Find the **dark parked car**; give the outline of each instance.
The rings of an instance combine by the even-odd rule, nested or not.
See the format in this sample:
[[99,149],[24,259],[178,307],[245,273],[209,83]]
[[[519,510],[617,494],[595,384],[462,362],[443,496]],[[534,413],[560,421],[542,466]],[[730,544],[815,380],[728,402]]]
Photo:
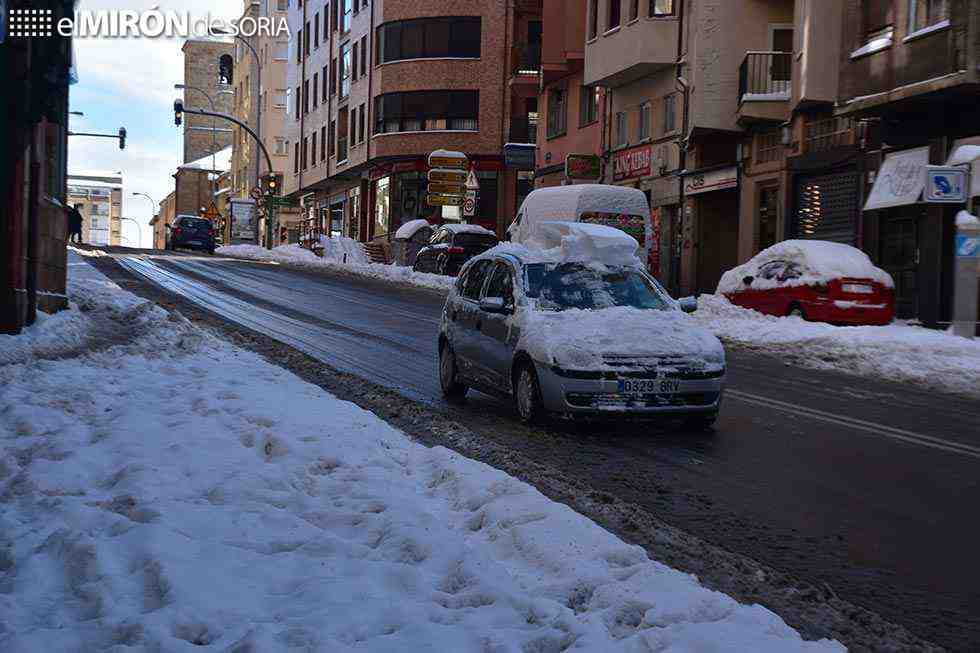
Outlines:
[[213,255],[216,246],[215,238],[216,234],[211,221],[203,218],[183,215],[177,217],[171,230],[168,249],[186,248],[207,251]]
[[500,242],[494,233],[478,225],[468,224],[444,224],[436,230],[428,244],[419,251],[412,269],[418,271],[453,276],[457,275],[462,266],[472,258],[496,246]]

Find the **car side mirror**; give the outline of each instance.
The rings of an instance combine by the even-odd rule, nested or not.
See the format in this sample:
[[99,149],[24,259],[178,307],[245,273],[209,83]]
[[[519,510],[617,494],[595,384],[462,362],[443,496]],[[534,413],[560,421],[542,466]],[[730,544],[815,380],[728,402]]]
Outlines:
[[507,314],[513,311],[506,305],[506,304],[504,299],[500,297],[487,297],[482,299],[479,305],[481,311],[493,314]]
[[687,296],[678,300],[679,305],[682,311],[686,313],[692,313],[696,311],[698,306],[696,297],[691,296]]
[[743,278],[743,281],[744,285],[749,286],[753,283],[754,279],[754,277],[750,275]]

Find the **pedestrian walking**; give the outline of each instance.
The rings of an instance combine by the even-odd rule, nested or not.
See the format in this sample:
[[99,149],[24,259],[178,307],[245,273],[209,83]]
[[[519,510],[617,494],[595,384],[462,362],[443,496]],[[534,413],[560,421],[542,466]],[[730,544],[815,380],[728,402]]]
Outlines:
[[77,244],[82,244],[82,232],[83,218],[80,209],[82,204],[76,204],[67,210],[68,224],[68,242],[73,242],[73,238],[77,235]]

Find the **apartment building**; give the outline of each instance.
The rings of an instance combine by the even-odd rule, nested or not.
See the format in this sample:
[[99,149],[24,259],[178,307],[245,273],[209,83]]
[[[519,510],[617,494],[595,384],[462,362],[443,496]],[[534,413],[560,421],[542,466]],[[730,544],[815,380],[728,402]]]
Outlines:
[[[308,2],[288,8],[292,37],[288,67],[289,105],[286,129],[293,159],[284,184],[286,194],[300,200],[304,214],[303,241],[311,243],[321,234],[341,234],[367,241],[392,234],[404,221],[419,218],[476,222],[502,232],[514,214],[517,203],[532,189],[532,171],[506,167],[503,153],[505,142],[528,142],[536,119],[541,39],[541,2],[504,3],[481,0],[341,0]],[[466,152],[480,186],[473,215],[464,215],[460,208],[427,206],[426,155],[440,147]]]
[[69,173],[67,181],[67,202],[68,206],[81,205],[80,211],[83,217],[82,234],[83,243],[96,245],[114,245],[139,246],[138,243],[123,242],[121,227],[123,180],[118,174],[110,173],[89,172],[75,174]]
[[601,86],[584,86],[585,48],[585,37],[588,20],[585,1],[569,3],[562,0],[543,0],[543,26],[541,65],[541,89],[537,104],[533,132],[537,139],[537,156],[534,176],[536,188],[575,183],[576,179],[565,176],[567,155],[601,155],[603,148],[603,126],[605,122],[605,91]]
[[[253,36],[236,39],[234,47],[234,64],[237,75],[232,86],[234,94],[234,116],[259,133],[272,162],[273,172],[283,176],[291,162],[290,151],[285,132],[288,90],[286,75],[290,44],[286,36],[259,32]],[[261,177],[269,172],[265,159],[251,136],[238,126],[233,126],[231,176],[231,193],[238,198],[248,198],[252,189],[256,188]],[[245,0],[241,17],[256,19],[264,16],[277,21],[287,16],[290,3],[297,0]],[[278,213],[277,220],[280,224],[290,224],[298,219],[298,212],[284,206]],[[265,234],[264,224],[258,224],[260,241]]]

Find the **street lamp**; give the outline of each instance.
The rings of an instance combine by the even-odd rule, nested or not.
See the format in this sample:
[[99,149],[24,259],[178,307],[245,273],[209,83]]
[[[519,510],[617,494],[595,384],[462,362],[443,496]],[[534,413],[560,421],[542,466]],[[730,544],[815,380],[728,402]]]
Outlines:
[[121,217],[121,220],[126,220],[132,222],[137,225],[139,237],[138,247],[142,247],[142,233],[141,226],[135,219],[126,217]]
[[[156,214],[156,207],[158,206],[152,198],[152,197],[145,193],[137,192],[133,192],[132,195],[135,196],[141,196],[147,198],[151,203],[151,214]],[[140,230],[140,241],[142,241],[141,232],[141,227]],[[153,244],[151,241],[151,250]]]
[[[193,90],[199,92],[207,98],[210,104],[212,112],[216,111],[214,102],[211,96],[204,90],[198,87],[184,84],[175,84],[174,87],[177,90]],[[216,125],[215,120],[212,116],[211,126],[212,138],[212,173],[216,172]],[[213,190],[216,190],[216,180],[211,180],[215,186]]]

